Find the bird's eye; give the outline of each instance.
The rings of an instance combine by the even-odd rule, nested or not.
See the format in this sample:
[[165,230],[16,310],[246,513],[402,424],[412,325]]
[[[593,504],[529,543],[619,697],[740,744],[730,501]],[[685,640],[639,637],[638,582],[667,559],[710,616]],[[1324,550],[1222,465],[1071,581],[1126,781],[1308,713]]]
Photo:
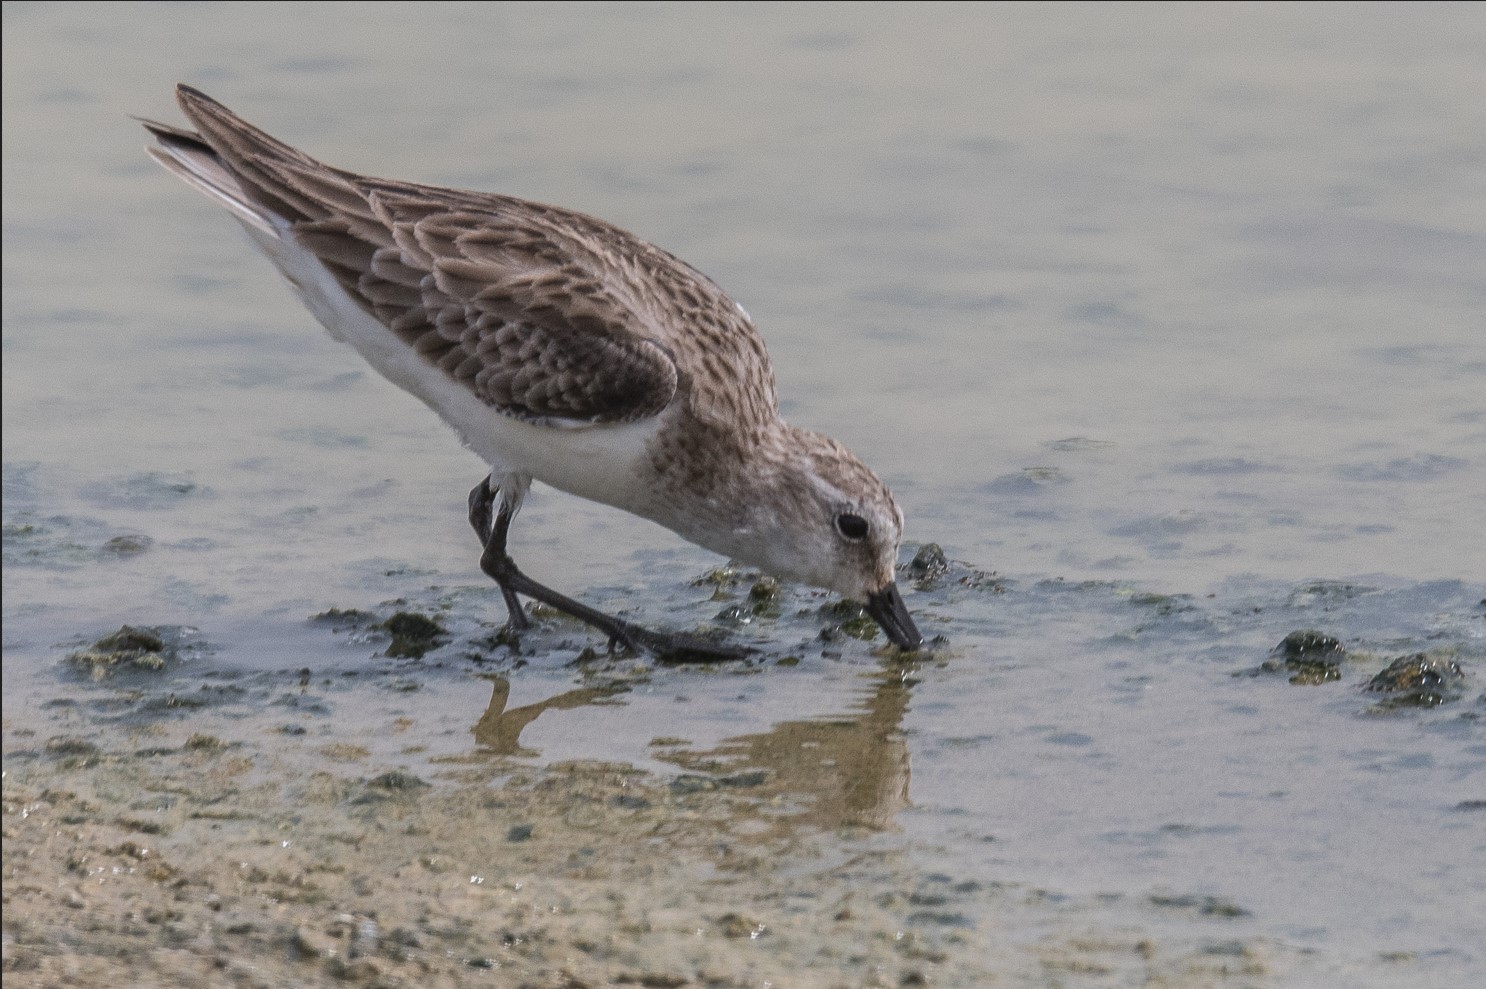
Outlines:
[[841,513],[836,516],[835,525],[838,531],[844,538],[854,541],[865,539],[868,535],[869,529],[867,521],[860,516],[850,513]]

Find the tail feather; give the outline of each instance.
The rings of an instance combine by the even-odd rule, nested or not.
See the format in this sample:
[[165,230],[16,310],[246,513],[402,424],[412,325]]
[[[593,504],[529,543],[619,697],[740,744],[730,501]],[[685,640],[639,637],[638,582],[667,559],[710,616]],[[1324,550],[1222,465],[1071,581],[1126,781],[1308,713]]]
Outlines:
[[225,106],[194,87],[181,83],[176,86],[177,103],[200,132],[199,138],[209,144],[238,165],[253,167],[258,160],[291,162],[314,167],[325,167],[310,156],[270,135],[244,120]]
[[376,250],[396,243],[391,230],[377,215],[359,176],[323,164],[244,121],[228,108],[184,83],[177,87],[177,100],[195,130],[141,120],[157,142],[146,149],[164,168],[234,214],[334,335],[339,336],[339,317],[328,313],[326,295],[315,288],[325,277],[332,278],[358,305],[370,306],[360,298],[360,282],[371,270]]
[[[151,128],[167,153],[176,158],[184,143],[192,144],[192,151],[208,150],[220,169],[231,176],[244,202],[252,203],[258,213],[293,224],[305,220],[322,220],[330,211],[296,186],[289,176],[295,171],[328,171],[327,166],[252,125],[198,89],[182,84],[175,87],[175,100],[196,128],[196,132],[167,128]],[[220,200],[216,190],[203,190]]]
[[238,219],[254,228],[275,236],[280,235],[269,214],[253,201],[229,167],[211,146],[193,132],[152,121],[141,119],[142,124],[157,138],[157,145],[146,147],[147,152],[167,170],[232,212]]
[[[241,218],[277,234],[279,228],[337,220],[351,234],[376,245],[391,244],[391,237],[375,213],[359,176],[326,165],[246,122],[226,107],[191,86],[179,84],[176,99],[197,132],[144,121],[160,145],[150,152],[175,174],[229,208]],[[243,216],[242,206],[259,216],[257,220]],[[166,161],[158,152],[162,152],[175,161]]]

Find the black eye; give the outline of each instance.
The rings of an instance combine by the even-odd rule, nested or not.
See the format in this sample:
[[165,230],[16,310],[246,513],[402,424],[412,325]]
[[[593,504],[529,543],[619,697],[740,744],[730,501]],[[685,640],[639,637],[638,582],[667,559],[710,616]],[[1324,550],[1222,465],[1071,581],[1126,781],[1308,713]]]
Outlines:
[[858,515],[847,513],[841,513],[835,517],[835,524],[839,533],[848,540],[857,541],[867,537],[869,530],[868,522]]

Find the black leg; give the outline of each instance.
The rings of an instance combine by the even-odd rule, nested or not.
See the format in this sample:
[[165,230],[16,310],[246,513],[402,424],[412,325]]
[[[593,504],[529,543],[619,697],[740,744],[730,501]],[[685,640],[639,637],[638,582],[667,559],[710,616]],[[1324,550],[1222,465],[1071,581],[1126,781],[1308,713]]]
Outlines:
[[[489,476],[471,490],[469,498],[469,520],[487,553],[491,546],[496,546],[500,554],[504,556],[510,520],[509,514],[502,510],[492,525],[492,508],[498,492],[490,487]],[[530,628],[531,622],[512,587],[496,577],[508,614],[508,624],[515,632]]]
[[531,598],[593,626],[608,635],[611,641],[634,651],[648,650],[664,659],[712,661],[741,658],[753,651],[742,647],[725,646],[706,639],[657,633],[589,607],[531,579],[518,569],[506,549],[511,516],[504,503],[491,519],[497,494],[487,478],[470,491],[468,519],[485,546],[480,561],[481,569],[498,584],[507,607],[511,627],[519,631],[529,627],[530,621],[519,601],[518,594]]
[[488,541],[491,533],[492,509],[496,492],[490,488],[491,477],[489,475],[471,490],[468,499],[470,523],[480,540],[482,546]]

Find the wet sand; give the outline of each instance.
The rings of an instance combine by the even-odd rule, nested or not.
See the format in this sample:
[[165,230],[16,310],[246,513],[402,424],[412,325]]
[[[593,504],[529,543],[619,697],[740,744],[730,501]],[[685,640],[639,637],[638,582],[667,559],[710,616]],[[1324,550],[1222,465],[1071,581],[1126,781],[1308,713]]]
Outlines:
[[[367,732],[403,737],[417,760],[420,725],[401,718],[378,724],[285,733],[284,705],[254,712],[235,706],[170,717],[169,698],[156,697],[163,720],[111,725],[63,699],[6,717],[4,795],[5,974],[10,986],[286,986],[331,983],[372,986],[733,986],[1261,985],[1298,958],[1261,942],[1216,938],[1205,947],[1163,945],[1133,930],[1103,929],[1081,917],[1092,905],[1011,884],[994,886],[915,870],[889,832],[866,823],[819,829],[798,822],[808,798],[761,773],[739,774],[714,766],[670,777],[590,760],[533,768],[481,748],[417,774],[378,762],[358,740]],[[1013,936],[974,924],[963,910],[1002,912]],[[313,703],[313,693],[287,676],[274,692]]]

